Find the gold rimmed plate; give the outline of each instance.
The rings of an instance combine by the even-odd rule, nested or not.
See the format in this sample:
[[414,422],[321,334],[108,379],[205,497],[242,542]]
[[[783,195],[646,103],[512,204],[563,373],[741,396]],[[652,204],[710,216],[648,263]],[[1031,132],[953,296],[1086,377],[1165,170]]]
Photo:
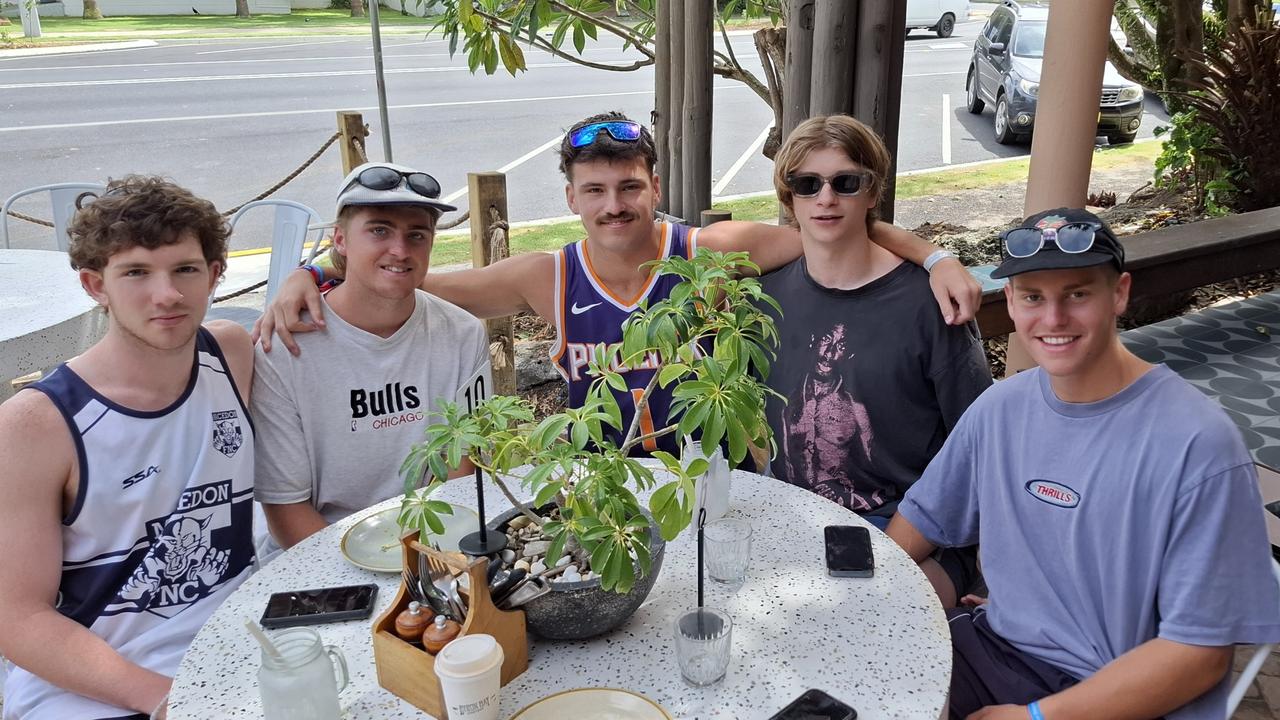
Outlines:
[[629,690],[613,688],[584,688],[564,691],[543,698],[522,709],[512,716],[511,720],[563,720],[568,717],[577,720],[672,720],[672,716],[657,703],[644,696]]
[[[340,545],[343,556],[351,563],[361,568],[377,572],[398,572],[402,571],[401,530],[397,520],[400,510],[399,506],[394,506],[372,514],[358,521],[344,533]],[[477,530],[478,517],[474,510],[455,505],[453,515],[440,515],[445,527],[443,534],[428,537],[428,541],[436,543],[443,551],[457,551],[459,539]]]

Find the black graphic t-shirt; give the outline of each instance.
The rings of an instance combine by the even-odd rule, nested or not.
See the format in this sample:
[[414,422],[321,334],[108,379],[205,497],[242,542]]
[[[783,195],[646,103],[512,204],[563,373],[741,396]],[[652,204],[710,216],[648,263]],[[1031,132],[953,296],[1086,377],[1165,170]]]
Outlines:
[[762,278],[764,289],[782,305],[783,317],[775,316],[780,338],[777,358],[768,377],[768,385],[789,400],[770,399],[766,412],[779,450],[772,464],[772,474],[859,512],[889,515],[941,446],[948,433],[968,405],[992,383],[975,325],[946,326],[929,288],[927,272],[907,261],[867,285],[848,291],[822,287],[810,277],[803,257]]

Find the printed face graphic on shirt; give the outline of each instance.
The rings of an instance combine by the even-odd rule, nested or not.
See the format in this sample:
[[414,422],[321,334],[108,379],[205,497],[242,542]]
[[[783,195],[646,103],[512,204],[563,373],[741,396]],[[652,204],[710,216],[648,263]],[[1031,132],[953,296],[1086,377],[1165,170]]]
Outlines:
[[827,378],[836,372],[841,363],[849,356],[845,339],[846,329],[844,324],[838,323],[819,339],[816,350],[816,359],[814,370],[820,377]]

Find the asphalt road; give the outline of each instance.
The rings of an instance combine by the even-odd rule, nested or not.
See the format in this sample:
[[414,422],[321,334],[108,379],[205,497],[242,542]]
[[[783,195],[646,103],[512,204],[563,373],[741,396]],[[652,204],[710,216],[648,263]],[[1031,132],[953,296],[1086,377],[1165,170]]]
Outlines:
[[[373,129],[368,144],[371,158],[383,158],[369,39],[325,37],[163,42],[154,47],[53,56],[0,59],[0,198],[31,185],[78,180],[99,180],[132,172],[166,174],[226,209],[249,199],[290,173],[334,132],[336,110],[360,110]],[[465,206],[466,172],[501,169],[508,174],[510,213],[516,222],[567,214],[554,146],[568,125],[592,113],[614,108],[646,120],[652,105],[653,71],[621,72],[588,69],[528,48],[529,71],[517,77],[470,75],[462,55],[450,59],[444,40],[400,35],[383,38],[393,158],[429,171],[441,181],[445,194]],[[999,146],[993,139],[991,111],[975,117],[964,110],[964,75],[979,22],[959,23],[954,37],[945,40],[917,31],[908,38],[904,63],[899,170],[914,170],[1023,154],[1030,148]],[[742,84],[717,78],[713,138],[713,171],[717,197],[771,189],[771,163],[754,150],[772,119],[768,107]],[[337,149],[331,150],[277,195],[311,205],[328,218],[341,166]],[[269,244],[266,219],[252,218],[232,242],[236,250]],[[11,221],[14,247],[50,247],[46,230]],[[587,50],[591,61],[622,64],[634,56],[603,40]],[[756,58],[750,35],[732,37],[735,52],[744,62]],[[16,209],[48,218],[47,205],[23,202]],[[1147,137],[1160,120],[1149,111],[1140,134]]]

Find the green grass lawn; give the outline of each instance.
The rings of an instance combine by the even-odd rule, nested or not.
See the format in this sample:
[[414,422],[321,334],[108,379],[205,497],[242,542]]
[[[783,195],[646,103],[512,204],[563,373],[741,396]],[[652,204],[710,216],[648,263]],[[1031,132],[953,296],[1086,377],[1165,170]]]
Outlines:
[[[40,18],[44,38],[39,39],[65,43],[67,37],[83,37],[95,40],[124,39],[203,38],[253,36],[286,36],[318,32],[333,34],[363,34],[369,32],[369,17],[351,18],[348,10],[299,10],[287,15],[258,15],[244,19],[226,15],[138,16],[106,17],[97,21],[71,17],[62,18],[54,17]],[[431,27],[433,20],[414,16],[403,16],[398,12],[385,10],[380,13],[380,25],[385,32],[424,32]],[[4,28],[12,40],[21,40],[22,28],[16,24]]]
[[[896,198],[903,199],[968,190],[1014,182],[1025,182],[1030,159],[1025,157],[987,165],[934,172],[897,178]],[[551,251],[586,236],[580,221],[575,220],[513,228],[510,237],[512,254],[539,251]],[[1149,168],[1162,147],[1160,142],[1144,142],[1114,147],[1100,147],[1095,152],[1092,164],[1093,169],[1106,169],[1132,163],[1145,163]],[[732,211],[734,220],[777,221],[777,201],[773,193],[763,195],[716,203],[714,208]],[[436,238],[431,260],[435,266],[469,263],[471,258],[470,236],[465,234],[442,234]]]

